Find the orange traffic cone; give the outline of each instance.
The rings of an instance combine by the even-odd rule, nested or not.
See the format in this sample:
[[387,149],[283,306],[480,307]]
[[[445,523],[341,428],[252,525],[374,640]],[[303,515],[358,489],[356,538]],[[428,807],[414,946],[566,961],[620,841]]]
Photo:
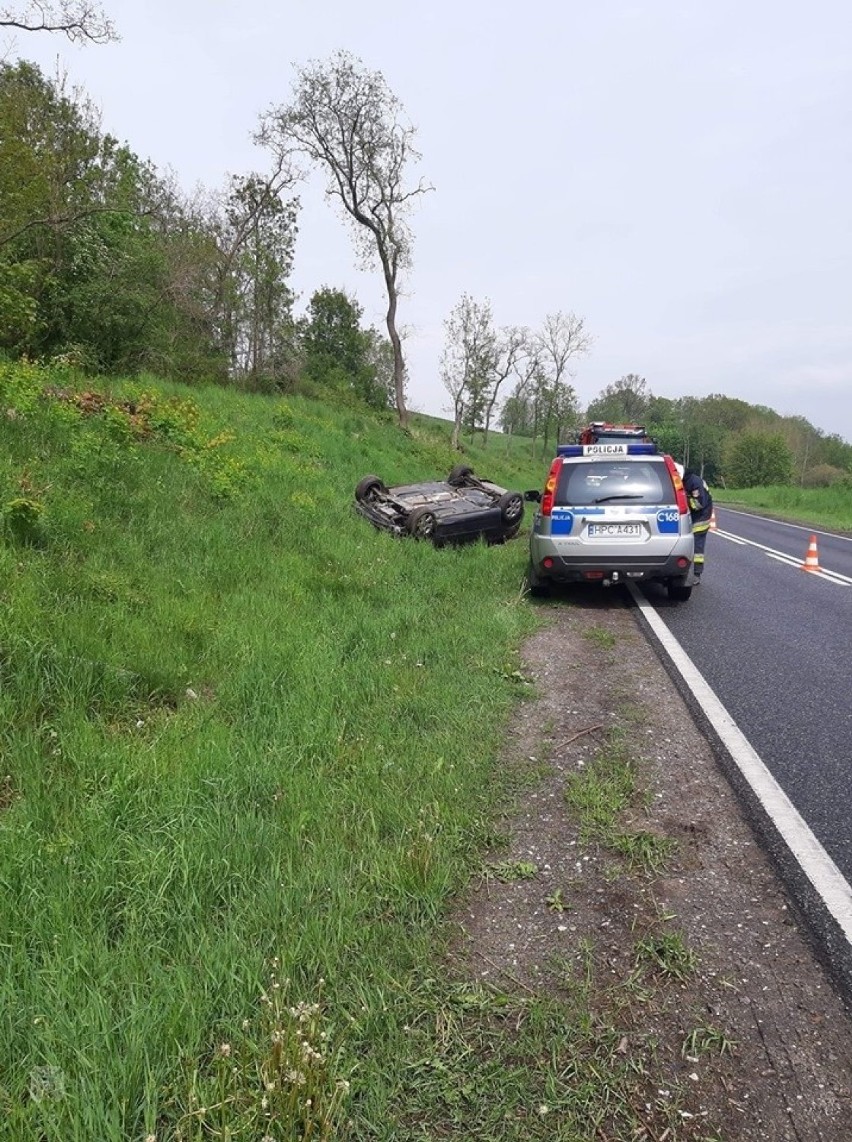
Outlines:
[[821,571],[818,559],[817,541],[815,535],[811,535],[805,561],[800,568],[806,571]]
[[717,531],[717,525],[715,512],[715,508],[711,510],[710,526],[709,531]]

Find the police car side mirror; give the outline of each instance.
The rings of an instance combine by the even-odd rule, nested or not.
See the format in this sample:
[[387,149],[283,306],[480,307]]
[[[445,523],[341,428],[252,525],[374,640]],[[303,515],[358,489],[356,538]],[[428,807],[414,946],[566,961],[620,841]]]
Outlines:
[[524,500],[530,502],[541,502],[541,498],[542,494],[540,490],[536,489],[526,490],[523,494]]

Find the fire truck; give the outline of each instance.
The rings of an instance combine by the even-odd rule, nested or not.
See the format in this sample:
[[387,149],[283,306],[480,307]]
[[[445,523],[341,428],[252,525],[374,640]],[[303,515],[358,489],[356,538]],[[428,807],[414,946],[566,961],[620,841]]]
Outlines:
[[648,435],[644,426],[633,424],[617,424],[595,420],[580,430],[576,442],[582,445],[617,442],[653,443],[652,438]]

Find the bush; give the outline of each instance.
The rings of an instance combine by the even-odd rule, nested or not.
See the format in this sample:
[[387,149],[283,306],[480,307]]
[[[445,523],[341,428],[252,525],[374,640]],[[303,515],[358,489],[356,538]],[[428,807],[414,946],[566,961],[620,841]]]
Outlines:
[[805,471],[801,485],[811,488],[822,488],[842,485],[850,475],[842,469],[830,464],[819,464]]
[[790,483],[792,478],[793,462],[791,450],[781,435],[761,432],[746,432],[736,436],[730,444],[727,453],[724,474],[728,484],[742,488],[771,485],[785,485]]
[[40,526],[44,508],[40,502],[24,497],[19,497],[6,503],[1,511],[5,530],[16,542],[30,546],[38,546],[42,539],[42,535]]

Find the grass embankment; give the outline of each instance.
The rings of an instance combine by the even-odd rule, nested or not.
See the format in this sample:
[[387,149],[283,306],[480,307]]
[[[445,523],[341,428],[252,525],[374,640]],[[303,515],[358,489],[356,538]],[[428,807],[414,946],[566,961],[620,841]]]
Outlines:
[[713,489],[714,499],[719,505],[759,510],[764,513],[807,526],[852,532],[852,489],[839,487],[829,488],[804,488],[792,486],[769,486],[744,489]]
[[[75,395],[68,377],[0,364],[0,739],[3,759],[0,792],[0,1138],[58,1140],[330,1137],[348,1119],[358,1137],[395,1137],[392,1107],[404,1104],[406,1024],[423,1015],[425,977],[432,992],[436,920],[489,841],[491,813],[505,789],[493,763],[509,707],[518,697],[516,646],[533,621],[520,595],[525,544],[440,551],[377,533],[351,510],[353,485],[372,470],[391,483],[444,473],[456,459],[444,436],[417,426],[410,437],[362,412],[214,391],[115,384],[108,399]],[[540,468],[495,440],[486,457],[474,449],[465,457],[483,474],[519,487],[540,485]]]

